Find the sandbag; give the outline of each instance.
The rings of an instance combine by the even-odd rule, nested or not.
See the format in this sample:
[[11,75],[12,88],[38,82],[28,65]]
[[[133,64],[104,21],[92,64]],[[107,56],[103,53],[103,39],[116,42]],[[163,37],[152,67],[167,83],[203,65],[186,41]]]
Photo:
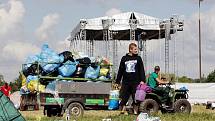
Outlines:
[[64,77],[68,77],[72,75],[76,70],[77,64],[79,63],[76,62],[68,61],[64,64],[62,65],[64,66],[59,67],[58,70],[60,75]]
[[94,79],[96,79],[99,75],[100,70],[100,66],[98,66],[94,68],[91,66],[89,66],[86,71],[85,76],[85,78]]

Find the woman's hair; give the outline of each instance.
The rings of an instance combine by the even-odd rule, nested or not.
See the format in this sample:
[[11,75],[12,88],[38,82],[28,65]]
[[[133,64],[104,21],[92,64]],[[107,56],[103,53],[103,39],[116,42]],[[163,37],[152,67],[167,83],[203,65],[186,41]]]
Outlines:
[[135,47],[137,47],[137,44],[133,43],[130,43],[129,46],[129,53],[130,51],[130,50],[134,48]]

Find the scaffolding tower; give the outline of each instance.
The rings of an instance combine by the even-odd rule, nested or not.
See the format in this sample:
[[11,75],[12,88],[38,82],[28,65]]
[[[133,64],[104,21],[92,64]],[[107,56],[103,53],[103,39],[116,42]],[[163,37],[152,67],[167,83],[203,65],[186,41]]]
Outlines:
[[[165,72],[169,74],[169,41],[171,38],[171,34],[175,34],[173,33],[177,32],[172,29],[173,25],[177,31],[183,31],[183,22],[179,21],[175,21],[171,18],[167,20],[163,21],[156,18],[133,12],[127,12],[129,13],[124,13],[119,17],[114,16],[110,17],[101,17],[93,19],[82,19],[77,27],[71,35],[72,39],[68,39],[71,41],[72,47],[78,50],[82,47],[82,52],[84,48],[87,55],[91,56],[95,56],[99,53],[107,58],[112,59],[113,64],[118,67],[118,56],[121,51],[126,51],[123,53],[127,53],[127,49],[122,48],[119,52],[120,45],[119,47],[118,42],[122,41],[124,42],[134,40],[136,40],[132,42],[137,42],[140,53],[144,61],[144,66],[147,67],[147,41],[153,39],[160,39],[165,38],[165,49],[164,58]],[[128,15],[128,18],[124,19],[122,18]],[[84,43],[84,46],[80,45]],[[95,27],[95,29],[91,28]],[[100,47],[100,51],[98,49]],[[100,46],[96,47],[95,46]]]

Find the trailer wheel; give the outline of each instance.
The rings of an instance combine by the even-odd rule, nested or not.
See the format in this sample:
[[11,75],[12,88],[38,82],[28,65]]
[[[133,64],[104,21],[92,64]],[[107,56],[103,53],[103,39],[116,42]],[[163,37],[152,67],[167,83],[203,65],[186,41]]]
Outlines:
[[45,114],[43,115],[47,115],[49,117],[53,116],[57,116],[60,117],[61,115],[61,111],[63,110],[59,107],[55,106],[45,106],[44,109],[43,113]]
[[82,117],[84,112],[84,108],[83,107],[80,103],[74,102],[75,103],[71,103],[68,107],[69,113],[71,117]]

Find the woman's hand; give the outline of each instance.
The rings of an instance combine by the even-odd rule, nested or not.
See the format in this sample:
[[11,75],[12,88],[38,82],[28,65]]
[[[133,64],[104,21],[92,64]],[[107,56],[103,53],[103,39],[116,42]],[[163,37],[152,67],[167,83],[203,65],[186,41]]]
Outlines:
[[145,84],[144,81],[141,81],[140,84]]

